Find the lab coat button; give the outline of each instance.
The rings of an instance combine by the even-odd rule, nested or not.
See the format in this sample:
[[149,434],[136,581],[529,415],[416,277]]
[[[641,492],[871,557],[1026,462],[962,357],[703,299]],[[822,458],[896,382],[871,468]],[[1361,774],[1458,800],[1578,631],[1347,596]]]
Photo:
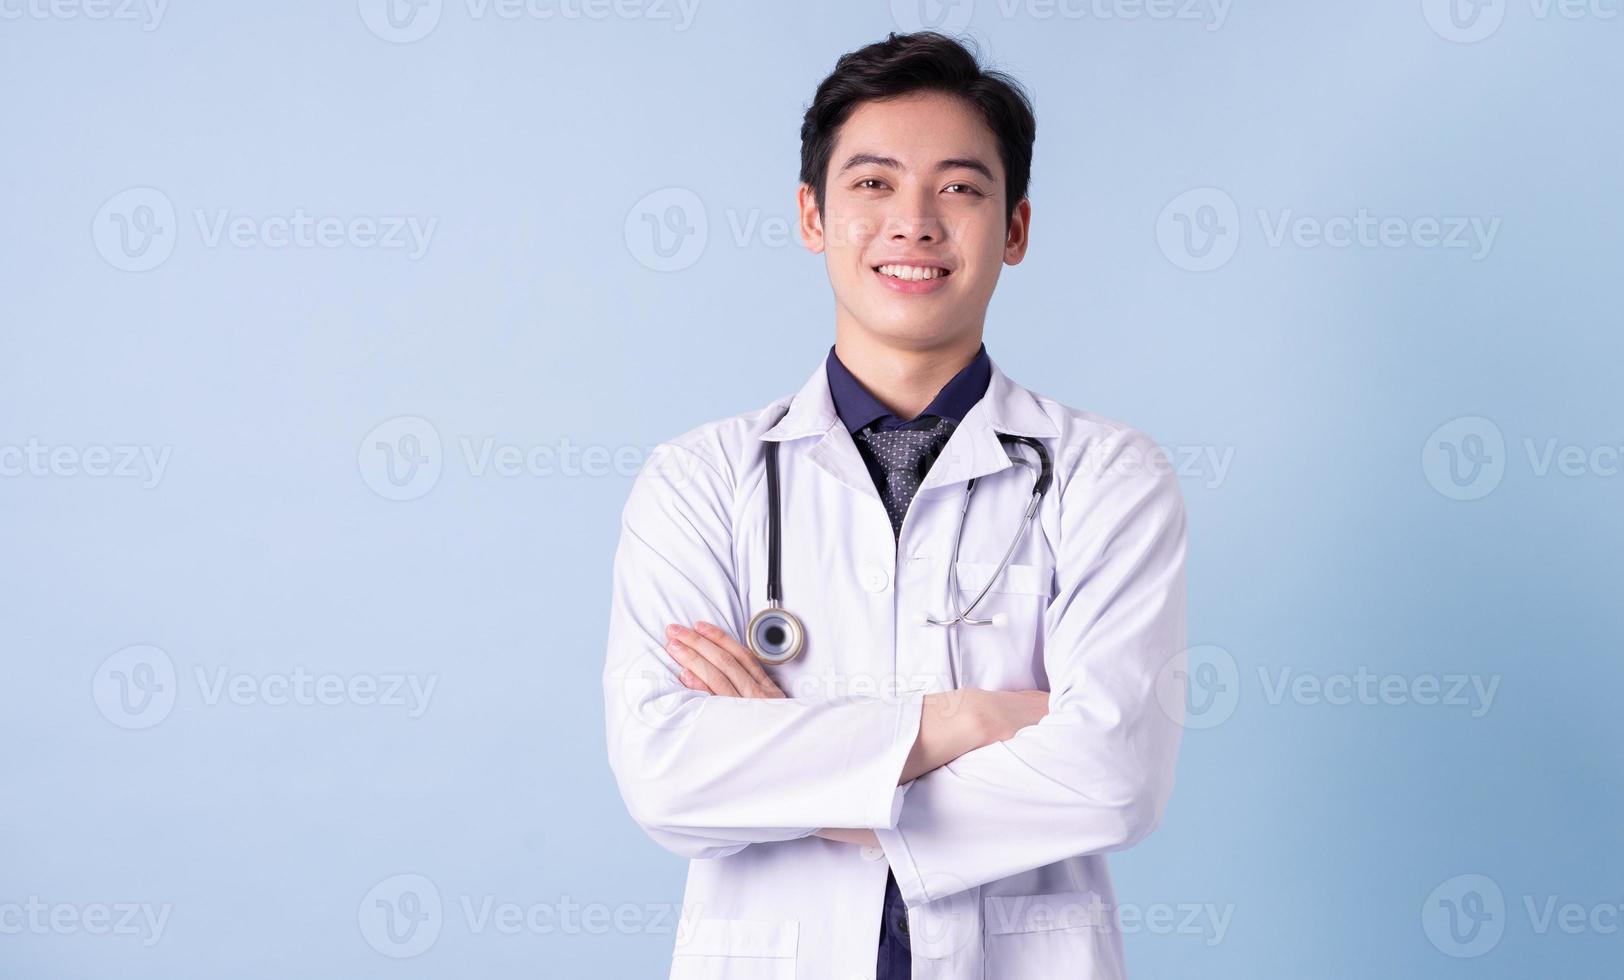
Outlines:
[[859,582],[866,590],[876,593],[883,592],[888,586],[890,577],[885,568],[875,562],[869,561],[862,564],[859,571]]
[[883,849],[875,846],[864,846],[861,850],[862,857],[867,860],[872,861],[880,860],[884,855]]

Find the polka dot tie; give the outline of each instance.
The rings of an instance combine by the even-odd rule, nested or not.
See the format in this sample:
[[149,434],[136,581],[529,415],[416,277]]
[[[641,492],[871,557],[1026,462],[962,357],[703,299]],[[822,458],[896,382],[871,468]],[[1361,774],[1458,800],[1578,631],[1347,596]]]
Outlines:
[[956,427],[952,419],[930,416],[921,427],[886,430],[868,429],[860,432],[853,437],[876,476],[877,488],[886,507],[895,535],[900,536],[900,528],[907,510],[925,475]]

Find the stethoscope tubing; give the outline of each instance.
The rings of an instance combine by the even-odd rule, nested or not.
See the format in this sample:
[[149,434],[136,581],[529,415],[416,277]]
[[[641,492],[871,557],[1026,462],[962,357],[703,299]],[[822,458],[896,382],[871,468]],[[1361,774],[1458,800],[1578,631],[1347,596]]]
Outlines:
[[[967,609],[959,609],[957,566],[965,520],[978,478],[969,481],[957,523],[949,566],[949,590],[954,610],[953,618],[939,620],[929,616],[923,616],[924,623],[945,627],[957,625],[992,625],[996,619],[972,619],[971,614],[988,593],[1005,568],[1033,520],[1053,477],[1052,461],[1046,449],[1037,438],[999,432],[998,438],[1007,452],[1010,445],[1021,444],[1033,449],[1039,458],[1039,466],[1028,505],[1018,528],[992,574]],[[768,542],[767,609],[758,613],[752,623],[768,612],[778,613],[796,636],[793,653],[781,659],[767,657],[756,647],[753,628],[750,639],[757,656],[767,663],[782,663],[798,654],[804,639],[804,630],[797,617],[782,608],[781,561],[782,538],[781,493],[777,440],[767,440],[765,449],[768,504]],[[1029,466],[1033,464],[1012,455],[1011,459],[1016,465]]]

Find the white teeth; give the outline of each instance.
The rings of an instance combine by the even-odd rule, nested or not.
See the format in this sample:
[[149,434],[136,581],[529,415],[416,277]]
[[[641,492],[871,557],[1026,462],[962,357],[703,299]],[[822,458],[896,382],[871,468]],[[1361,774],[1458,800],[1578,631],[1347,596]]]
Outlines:
[[880,265],[877,270],[883,275],[904,280],[930,280],[946,275],[946,270],[938,268],[901,265]]

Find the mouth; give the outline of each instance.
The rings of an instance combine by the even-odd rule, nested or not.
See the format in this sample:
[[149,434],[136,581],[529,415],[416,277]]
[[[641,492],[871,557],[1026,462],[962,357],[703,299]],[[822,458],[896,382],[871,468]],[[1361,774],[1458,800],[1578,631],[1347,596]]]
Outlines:
[[940,266],[907,264],[884,264],[871,267],[874,273],[888,288],[905,293],[924,293],[939,289],[952,274],[952,270]]

